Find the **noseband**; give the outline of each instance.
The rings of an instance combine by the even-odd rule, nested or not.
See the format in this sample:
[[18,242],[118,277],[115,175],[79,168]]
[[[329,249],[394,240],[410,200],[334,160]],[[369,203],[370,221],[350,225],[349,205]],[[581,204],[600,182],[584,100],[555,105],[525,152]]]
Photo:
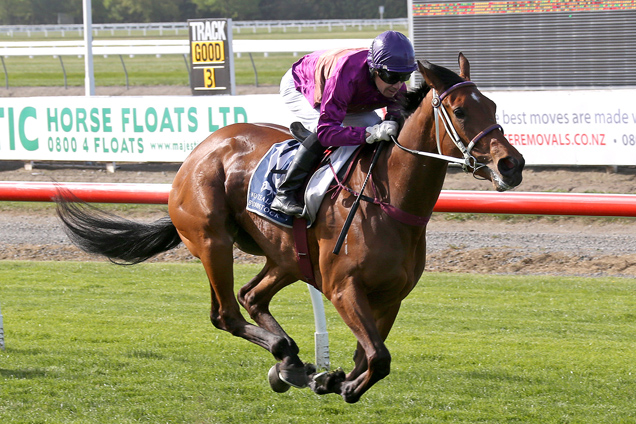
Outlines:
[[[477,170],[486,166],[478,162],[471,152],[478,141],[493,130],[498,129],[503,132],[503,128],[498,124],[493,124],[480,132],[465,146],[457,132],[447,111],[442,105],[442,101],[453,91],[459,88],[466,87],[475,86],[475,83],[468,81],[463,81],[452,86],[440,95],[433,88],[433,98],[432,103],[435,119],[436,139],[438,154],[409,149],[398,143],[396,138],[393,138],[394,143],[403,150],[418,155],[431,157],[447,161],[461,164],[464,171],[467,172],[472,168],[473,176]],[[440,126],[439,122],[440,118],[446,130],[446,132],[462,154],[463,158],[457,158],[441,154],[441,141],[439,131]]]

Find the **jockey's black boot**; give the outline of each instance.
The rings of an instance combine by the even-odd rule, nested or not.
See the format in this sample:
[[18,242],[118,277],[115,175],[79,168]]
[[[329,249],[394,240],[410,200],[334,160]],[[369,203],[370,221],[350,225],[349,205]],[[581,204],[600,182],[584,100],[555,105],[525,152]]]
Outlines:
[[312,133],[300,146],[293,159],[290,165],[284,180],[278,188],[278,192],[271,205],[271,209],[278,211],[291,216],[302,217],[304,206],[302,200],[298,200],[296,195],[298,190],[302,187],[307,176],[313,169],[321,158],[323,149],[318,142],[316,134]]

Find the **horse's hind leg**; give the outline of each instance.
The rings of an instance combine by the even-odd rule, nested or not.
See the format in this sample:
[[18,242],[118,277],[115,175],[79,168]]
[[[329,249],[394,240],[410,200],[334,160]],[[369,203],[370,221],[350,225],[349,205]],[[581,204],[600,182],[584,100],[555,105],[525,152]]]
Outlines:
[[212,303],[210,318],[215,327],[228,332],[235,336],[240,337],[266,349],[279,359],[297,356],[297,349],[292,348],[286,338],[249,323],[245,319],[241,313],[239,305],[234,296],[233,250],[231,242],[224,242],[217,239],[206,239],[204,243],[199,243],[196,252],[207,274],[210,284]]
[[303,386],[307,384],[307,370],[298,356],[299,350],[295,342],[283,329],[270,312],[269,306],[273,296],[286,286],[296,281],[296,277],[281,272],[279,268],[268,262],[260,273],[247,284],[239,290],[238,299],[256,323],[261,327],[287,340],[289,345],[289,350],[286,355],[275,357],[282,361],[279,367],[279,371],[284,380],[296,386]]
[[232,245],[221,246],[209,241],[206,253],[199,256],[206,271],[210,284],[212,301],[211,320],[215,327],[226,331],[236,336],[241,337],[268,350],[276,357],[282,357],[290,355],[290,346],[286,339],[271,332],[247,322],[241,313],[239,305],[234,296],[233,257]]
[[[292,345],[296,346],[295,342],[288,335],[273,316],[270,313],[269,306],[272,299],[281,289],[296,281],[294,277],[279,275],[278,269],[267,262],[263,269],[248,283],[239,290],[238,295],[238,300],[243,306],[249,314],[252,319],[261,327],[277,335],[287,338]],[[298,353],[297,347],[295,352]]]
[[203,250],[200,245],[197,251],[210,281],[212,302],[211,315],[211,321],[215,327],[227,331],[233,335],[243,338],[268,350],[274,357],[282,362],[280,366],[280,375],[284,378],[285,382],[296,387],[305,387],[308,383],[308,378],[303,364],[298,355],[298,348],[291,338],[283,333],[273,332],[247,322],[241,313],[239,305],[234,295],[233,284],[233,249],[231,243],[221,243],[208,240]]

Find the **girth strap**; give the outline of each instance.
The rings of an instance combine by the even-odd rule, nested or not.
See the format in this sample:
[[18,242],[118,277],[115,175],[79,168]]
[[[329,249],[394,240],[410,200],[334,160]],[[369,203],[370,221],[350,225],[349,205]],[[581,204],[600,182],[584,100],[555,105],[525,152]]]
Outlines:
[[297,262],[302,273],[308,283],[317,288],[309,251],[307,233],[307,221],[302,218],[294,218],[293,223],[293,232],[296,251]]

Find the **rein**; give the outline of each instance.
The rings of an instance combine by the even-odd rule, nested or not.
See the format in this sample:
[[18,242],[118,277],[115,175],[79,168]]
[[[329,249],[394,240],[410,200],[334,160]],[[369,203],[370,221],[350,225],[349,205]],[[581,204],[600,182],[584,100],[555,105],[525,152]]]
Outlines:
[[[400,144],[395,137],[391,136],[393,143],[401,149],[409,153],[438,159],[461,164],[465,173],[472,169],[473,177],[477,171],[487,165],[478,162],[471,152],[477,142],[490,132],[497,129],[503,132],[503,128],[498,124],[493,124],[480,132],[465,146],[458,134],[447,111],[442,105],[443,100],[454,90],[464,87],[474,87],[475,83],[468,81],[463,81],[452,86],[440,95],[433,88],[433,97],[432,104],[434,112],[436,139],[438,153],[434,153],[410,149]],[[428,223],[430,217],[417,216],[401,210],[379,199],[376,194],[376,188],[371,173],[366,176],[370,181],[374,194],[373,198],[357,192],[342,183],[348,179],[350,168],[341,182],[330,164],[336,183],[330,190],[335,189],[332,199],[336,197],[342,190],[346,190],[358,198],[380,206],[383,211],[392,218],[407,225],[424,226]],[[440,123],[440,119],[445,128],[446,132],[462,154],[463,159],[441,154]]]
[[375,183],[374,185],[372,174],[368,175],[374,195],[374,197],[370,197],[356,191],[344,185],[344,182],[349,178],[351,169],[348,170],[342,181],[339,178],[333,167],[329,164],[330,168],[332,171],[336,184],[331,187],[329,191],[336,189],[332,195],[332,199],[338,196],[341,191],[344,190],[352,194],[353,196],[358,197],[362,200],[378,205],[390,217],[404,224],[416,226],[424,226],[430,221],[430,216],[424,217],[411,214],[393,206],[377,197]]
[[[465,146],[458,134],[447,111],[442,105],[443,100],[453,91],[462,87],[474,87],[475,83],[468,81],[463,81],[452,86],[440,95],[433,88],[433,98],[432,103],[435,120],[435,126],[437,149],[438,153],[433,153],[406,148],[398,142],[396,138],[392,136],[392,141],[401,149],[409,153],[421,156],[431,157],[449,162],[458,163],[462,165],[462,169],[467,173],[471,168],[473,175],[480,169],[487,165],[478,162],[471,152],[478,141],[493,130],[498,129],[503,132],[503,128],[498,124],[493,124],[480,132]],[[457,158],[450,156],[441,154],[440,124],[439,124],[440,118],[445,128],[446,132],[462,154],[464,158]]]

